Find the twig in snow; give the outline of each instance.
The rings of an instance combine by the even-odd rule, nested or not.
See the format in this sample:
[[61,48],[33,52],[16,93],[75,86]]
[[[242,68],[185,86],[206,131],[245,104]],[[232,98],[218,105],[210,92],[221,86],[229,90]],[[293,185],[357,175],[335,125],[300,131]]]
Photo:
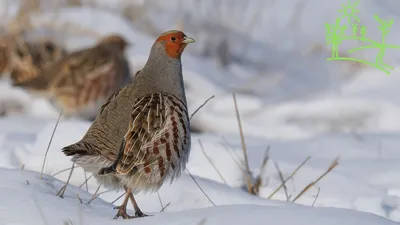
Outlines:
[[262,184],[262,180],[265,169],[267,165],[267,163],[269,159],[269,154],[270,146],[267,146],[266,152],[261,165],[259,174],[256,179],[253,186],[253,190],[257,196],[259,193],[259,191]]
[[190,176],[195,183],[201,191],[203,193],[213,206],[217,206],[215,204],[210,198],[204,191],[196,180],[187,168],[186,169],[187,171]]
[[229,145],[225,139],[223,137],[223,141],[222,139],[221,144],[231,157],[242,171],[246,171],[245,170],[243,163],[244,164],[240,159],[237,159],[238,157],[234,151]]
[[77,198],[82,205],[83,202],[78,193],[77,194]]
[[59,191],[57,194],[57,196],[61,197],[62,199],[64,196],[64,194],[71,178],[74,168],[75,163],[73,163],[73,164],[70,171],[68,178],[65,184]]
[[162,208],[160,212],[164,212],[165,210],[171,203],[170,202],[168,203]]
[[105,193],[107,193],[113,191],[114,191],[114,189],[108,190],[98,193],[97,193],[100,187],[101,186],[99,186],[95,193],[92,197],[86,204],[90,204],[90,203],[101,195]]
[[297,168],[293,171],[289,177],[287,177],[285,181],[272,192],[268,197],[268,199],[271,199],[283,186],[283,185],[297,173],[301,167],[302,167],[308,162],[311,157],[312,156],[308,156]]
[[88,182],[87,184],[88,178],[85,170],[82,172],[84,172],[85,182],[83,183],[87,185],[85,185],[86,187],[86,191],[88,192],[89,191],[88,188]]
[[249,166],[247,151],[245,142],[244,137],[242,126],[240,118],[239,110],[238,109],[236,97],[235,93],[232,93],[235,109],[237,119],[240,135],[243,153],[244,154],[245,168],[246,168],[245,175],[247,186],[248,192],[255,195],[252,185],[251,176],[251,174]]
[[215,165],[211,159],[207,154],[200,139],[198,141],[201,149],[206,158],[211,165],[220,177],[221,179],[224,183],[225,184],[227,184],[226,178],[225,180],[223,176],[221,173]]
[[[72,169],[72,167],[70,167],[65,169],[64,169],[55,173],[52,175],[50,176],[54,176],[53,177],[61,173],[68,171]],[[80,166],[74,166],[74,168],[78,168]]]
[[338,158],[336,158],[331,164],[327,170],[319,177],[314,181],[309,184],[294,198],[292,202],[294,202],[299,198],[306,192],[310,189],[310,187],[314,186],[325,176],[330,172],[339,164],[338,162]]
[[209,102],[207,101],[209,101],[215,97],[214,95],[210,97],[201,105],[191,114],[190,119],[191,120],[194,115],[203,107]]
[[312,204],[312,206],[313,208],[319,196],[320,191],[320,187],[317,187],[317,191],[318,190],[314,200]]
[[282,173],[277,163],[276,162],[274,163],[278,173],[280,179],[283,186],[287,202],[288,201],[290,200],[290,197],[288,193],[284,178]]
[[121,198],[127,193],[125,192],[118,197],[118,198],[111,202],[111,204],[113,204]]
[[92,198],[86,203],[87,205],[91,203],[92,201],[98,197],[98,195],[97,194],[100,188],[100,187],[99,185],[95,192],[92,196]]
[[80,188],[84,185],[86,184],[87,185],[88,180],[90,180],[93,176],[94,175],[90,175],[89,177],[85,179],[85,181],[78,187]]
[[159,202],[161,206],[161,210],[162,209],[164,208],[160,195],[158,191],[157,192],[156,191]]
[[62,111],[61,111],[59,116],[52,133],[51,137],[49,141],[48,146],[45,153],[43,163],[42,165],[40,178],[42,179],[43,177],[43,173],[47,157],[49,149],[51,145],[55,132],[57,128],[62,115]]

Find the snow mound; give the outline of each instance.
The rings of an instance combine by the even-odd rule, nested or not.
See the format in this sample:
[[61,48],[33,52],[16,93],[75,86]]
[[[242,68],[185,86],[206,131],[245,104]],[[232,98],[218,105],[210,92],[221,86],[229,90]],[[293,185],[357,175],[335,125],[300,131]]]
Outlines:
[[[72,186],[67,187],[64,198],[56,196],[57,191],[63,186],[63,182],[46,175],[41,178],[39,173],[25,170],[9,169],[1,169],[0,174],[3,180],[0,186],[0,198],[5,204],[0,204],[0,220],[4,225],[13,224],[35,225],[40,224],[61,224],[66,221],[70,221],[74,224],[96,225],[109,224],[133,223],[133,221],[112,220],[115,213],[112,205],[98,198],[94,200],[89,204],[84,204],[93,197],[83,190]],[[291,224],[306,225],[318,225],[322,224],[331,225],[341,224],[346,225],[362,224],[367,225],[390,225],[396,223],[380,217],[370,214],[341,209],[325,208],[315,208],[297,205],[263,206],[256,202],[252,204],[219,206],[176,212],[152,213],[153,216],[145,218],[135,219],[135,224],[143,225],[166,224],[199,224],[203,220],[204,224],[241,224],[250,223],[255,225],[273,221],[277,225],[287,225]],[[77,196],[84,202],[81,204]],[[184,196],[190,199],[190,195]],[[224,190],[219,190],[222,194]]]

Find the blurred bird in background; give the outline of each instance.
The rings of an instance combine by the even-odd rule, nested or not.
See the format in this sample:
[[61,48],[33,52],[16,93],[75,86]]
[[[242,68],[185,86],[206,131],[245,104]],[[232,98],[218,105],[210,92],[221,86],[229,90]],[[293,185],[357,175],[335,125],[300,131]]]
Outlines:
[[[129,44],[121,35],[111,34],[99,40],[94,46],[76,51],[70,53],[56,61],[45,65],[38,75],[33,76],[27,75],[17,75],[17,73],[11,76],[14,81],[13,85],[17,87],[21,87],[34,95],[38,95],[46,98],[67,117],[75,116],[90,120],[94,120],[100,109],[109,96],[129,82],[131,77],[129,64],[125,57],[124,51]],[[49,45],[44,45],[44,51],[52,49]],[[43,57],[43,61],[38,60],[37,62],[46,63]],[[39,50],[36,54],[41,55]]]

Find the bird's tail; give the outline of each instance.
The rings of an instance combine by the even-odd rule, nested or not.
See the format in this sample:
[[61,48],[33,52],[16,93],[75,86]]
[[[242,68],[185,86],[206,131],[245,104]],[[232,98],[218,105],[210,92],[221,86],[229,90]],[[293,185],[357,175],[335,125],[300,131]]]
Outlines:
[[111,166],[107,167],[105,167],[99,170],[98,174],[100,175],[115,174],[117,173],[116,170],[118,164],[121,159],[123,151],[125,147],[125,141],[123,140],[120,146],[120,147],[117,159],[114,162]]
[[63,149],[62,147],[62,152],[67,156],[83,155],[87,155],[89,154],[89,150],[85,144],[81,142],[77,142],[77,143],[67,146],[66,145]]

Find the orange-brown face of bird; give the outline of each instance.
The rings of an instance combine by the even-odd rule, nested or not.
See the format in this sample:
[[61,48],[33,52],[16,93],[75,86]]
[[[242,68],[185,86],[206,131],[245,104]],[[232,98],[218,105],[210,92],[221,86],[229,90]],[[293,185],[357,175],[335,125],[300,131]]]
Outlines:
[[173,58],[179,58],[187,45],[187,44],[195,42],[194,38],[188,37],[181,31],[173,30],[162,33],[156,41],[164,44],[167,55]]

